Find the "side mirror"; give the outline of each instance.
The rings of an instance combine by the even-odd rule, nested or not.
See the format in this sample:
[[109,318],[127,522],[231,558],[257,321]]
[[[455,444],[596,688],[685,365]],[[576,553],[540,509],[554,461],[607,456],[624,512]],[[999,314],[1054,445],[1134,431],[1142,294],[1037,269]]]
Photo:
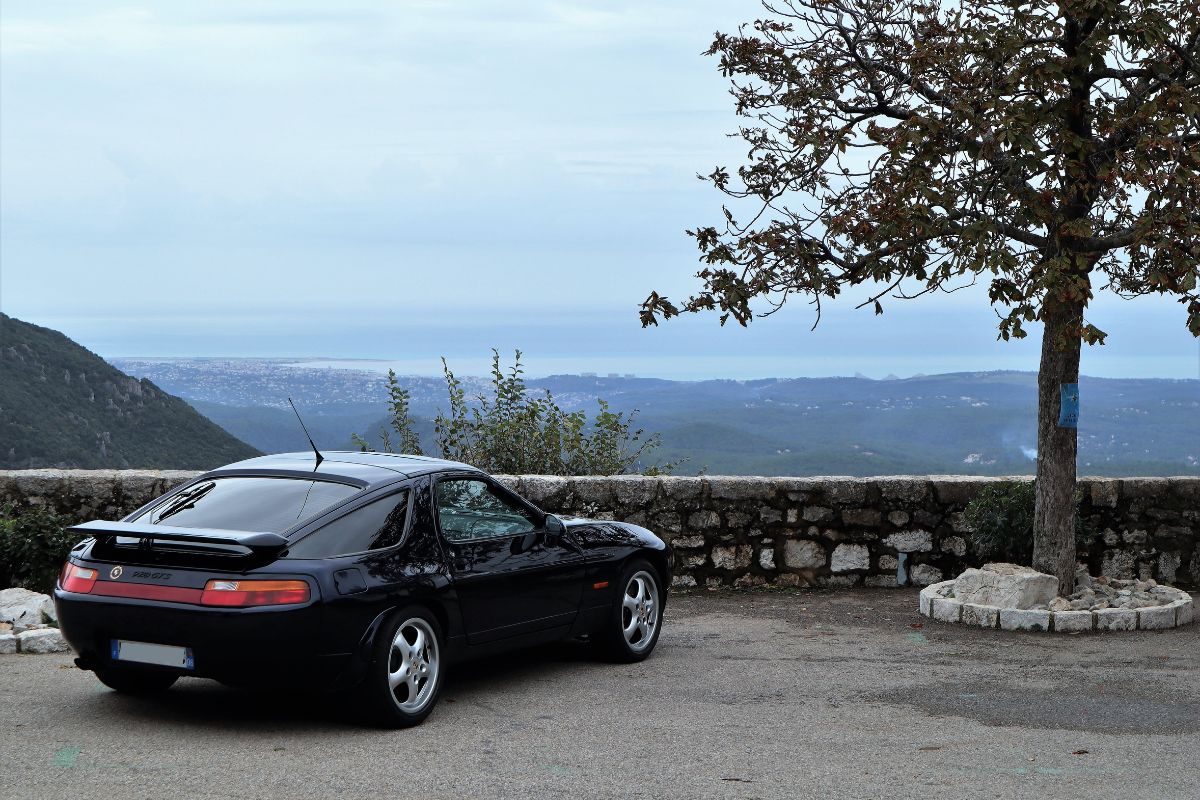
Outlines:
[[556,544],[561,536],[566,530],[565,524],[557,517],[551,514],[547,514],[544,523],[544,528],[546,532],[546,539],[549,544]]

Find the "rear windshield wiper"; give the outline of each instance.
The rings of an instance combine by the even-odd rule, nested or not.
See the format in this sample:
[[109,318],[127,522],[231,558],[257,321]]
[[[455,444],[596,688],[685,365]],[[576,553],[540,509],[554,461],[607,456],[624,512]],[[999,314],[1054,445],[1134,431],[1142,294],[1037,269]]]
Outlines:
[[208,482],[185,492],[180,495],[153,519],[153,524],[158,524],[168,517],[188,508],[192,508],[197,500],[205,495],[215,487],[215,482]]

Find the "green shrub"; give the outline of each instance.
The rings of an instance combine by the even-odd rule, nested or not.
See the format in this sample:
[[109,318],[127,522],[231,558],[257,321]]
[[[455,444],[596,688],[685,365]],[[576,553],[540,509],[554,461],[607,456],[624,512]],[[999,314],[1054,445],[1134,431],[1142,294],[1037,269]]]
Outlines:
[[[985,560],[1009,562],[1028,566],[1032,564],[1036,481],[1018,482],[1005,481],[985,488],[967,507],[964,513],[964,521],[970,529],[969,539],[971,550]],[[1076,544],[1080,552],[1086,551],[1097,532],[1078,510],[1082,499],[1082,492],[1077,495],[1076,520]]]
[[[668,474],[682,462],[645,464],[651,452],[660,446],[658,433],[643,438],[644,430],[633,430],[634,410],[627,418],[623,412],[611,412],[605,400],[598,400],[600,410],[589,427],[584,411],[568,412],[561,409],[547,390],[542,396],[531,395],[523,382],[519,351],[508,375],[501,372],[499,354],[493,349],[492,397],[468,398],[463,387],[442,359],[449,397],[449,415],[439,412],[435,420],[436,442],[442,458],[469,464],[488,472],[508,474],[579,475],[612,475],[638,471],[648,475]],[[399,444],[395,450],[386,427],[380,431],[384,451],[422,455],[419,438],[412,428],[412,420],[408,415],[409,393],[398,385],[394,373],[389,371],[390,423]],[[354,433],[351,440],[365,452],[370,449],[367,441]]]
[[58,575],[71,549],[83,539],[84,535],[69,533],[66,529],[74,522],[69,518],[39,507],[18,508],[7,504],[0,507],[0,589],[17,587],[45,593],[52,592]]

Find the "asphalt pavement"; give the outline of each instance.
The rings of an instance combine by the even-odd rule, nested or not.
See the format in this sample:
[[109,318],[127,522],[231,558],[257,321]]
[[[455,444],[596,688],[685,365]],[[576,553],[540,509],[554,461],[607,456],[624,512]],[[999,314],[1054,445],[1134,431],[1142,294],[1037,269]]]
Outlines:
[[565,643],[459,667],[450,674],[440,705],[421,727],[391,731],[358,727],[332,697],[234,690],[206,680],[187,679],[159,698],[132,698],[113,693],[63,655],[0,655],[0,796],[8,798],[172,798],[626,798],[1142,798],[1194,800],[1200,795],[1200,624],[1168,631],[1065,635],[968,629],[918,617],[916,590],[846,590],[834,592],[706,592],[672,597],[657,651],[637,665],[597,664],[580,644]]

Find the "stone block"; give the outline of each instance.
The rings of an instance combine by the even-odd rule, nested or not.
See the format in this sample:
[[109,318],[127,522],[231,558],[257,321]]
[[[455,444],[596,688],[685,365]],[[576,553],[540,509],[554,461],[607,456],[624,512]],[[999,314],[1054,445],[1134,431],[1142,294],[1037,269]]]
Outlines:
[[1118,502],[1120,485],[1120,481],[1113,479],[1089,478],[1092,505],[1098,507],[1115,508]]
[[825,566],[827,554],[824,548],[818,543],[807,540],[787,540],[784,544],[784,563],[786,567],[797,569],[815,569]]
[[1152,630],[1167,629],[1175,627],[1177,610],[1173,605],[1138,609],[1138,629],[1143,630]]
[[834,515],[831,509],[824,507],[806,506],[803,511],[802,517],[806,522],[821,523],[828,522],[833,520]]
[[605,507],[612,507],[612,497],[611,482],[607,477],[589,476],[571,478],[571,488],[579,502],[589,505]]
[[924,500],[928,493],[930,486],[929,481],[921,477],[898,476],[875,480],[876,483],[884,499],[908,502],[920,502]]
[[864,585],[868,587],[885,588],[891,588],[899,586],[895,574],[886,574],[882,575],[867,575],[864,580]]
[[767,524],[774,523],[783,521],[781,512],[775,509],[767,507],[760,509],[759,516],[762,523]]
[[714,477],[707,479],[710,489],[711,497],[715,500],[770,500],[774,490],[774,480],[758,477]]
[[922,615],[929,616],[931,612],[931,605],[933,600],[939,597],[938,590],[951,584],[949,581],[924,587],[919,594],[919,611]]
[[1181,564],[1181,555],[1179,551],[1163,552],[1159,557],[1157,568],[1157,581],[1164,583],[1174,583],[1176,579],[1176,574]]
[[995,479],[970,476],[931,476],[930,480],[937,500],[941,504],[960,508],[966,506],[985,487],[995,482]]
[[672,588],[686,589],[695,587],[697,585],[694,576],[683,574],[677,574],[673,576],[671,584]]
[[725,547],[713,547],[711,554],[713,566],[717,568],[733,570],[749,567],[752,556],[752,547],[748,545],[740,545]]
[[693,529],[701,530],[717,528],[721,526],[721,520],[716,511],[706,510],[693,513],[688,520],[688,526]]
[[1057,595],[1058,583],[1056,578],[1019,565],[1002,564],[987,564],[981,569],[967,569],[955,581],[954,596],[962,602],[997,606],[1003,608],[1029,609],[1036,605],[1048,604]]
[[762,585],[766,583],[766,579],[762,576],[750,573],[746,573],[738,577],[734,580],[734,586],[746,587]]
[[883,544],[898,551],[907,553],[916,552],[928,552],[932,550],[932,536],[929,532],[921,530],[910,530],[891,534],[883,539]]
[[934,597],[931,602],[931,611],[930,616],[938,621],[956,623],[960,622],[961,618],[962,604],[952,599],[938,597]]
[[10,588],[0,591],[0,622],[11,623],[15,632],[19,632],[33,625],[56,620],[56,612],[52,599],[47,595],[20,588]]
[[857,509],[846,509],[841,512],[842,519],[844,524],[849,525],[872,527],[878,527],[882,522],[882,515],[878,510],[866,508],[861,508]]
[[1167,496],[1169,488],[1169,481],[1165,478],[1128,478],[1122,480],[1121,494],[1128,500],[1152,500]]
[[1172,604],[1176,607],[1176,626],[1181,626],[1191,624],[1194,620],[1194,601],[1190,598],[1178,601]]
[[695,500],[701,497],[703,489],[703,479],[697,477],[665,476],[658,479],[663,492],[670,499],[679,501],[684,500]]
[[912,521],[918,525],[931,530],[936,529],[941,521],[941,516],[922,510],[916,510],[912,515]]
[[840,544],[834,549],[830,563],[831,572],[844,572],[854,570],[864,570],[870,567],[870,551],[866,546],[854,544]]
[[1189,527],[1177,525],[1161,525],[1155,531],[1154,535],[1156,539],[1176,541],[1185,541],[1191,539],[1194,535],[1192,529]]
[[910,519],[910,515],[904,511],[893,511],[888,514],[888,521],[893,525],[899,528],[907,525]]
[[0,634],[0,654],[12,654],[18,652],[18,641],[17,636],[7,633],[5,634]]
[[659,482],[656,477],[651,477],[631,475],[612,476],[613,493],[617,504],[625,506],[640,508],[653,502],[658,492]]
[[964,513],[962,512],[954,512],[946,515],[946,521],[955,533],[967,533],[971,532],[970,526],[966,523]]
[[988,628],[997,627],[1000,609],[994,606],[962,603],[961,620],[963,624]]
[[1096,631],[1131,631],[1137,629],[1137,610],[1132,610],[1112,608],[1095,611]]
[[54,628],[45,628],[26,631],[17,636],[19,646],[21,653],[32,653],[39,654],[65,652],[71,650],[58,629]]
[[1080,632],[1093,630],[1095,619],[1092,611],[1059,611],[1053,613],[1053,624],[1055,632]]
[[829,500],[835,503],[861,505],[867,503],[870,481],[863,479],[838,477],[826,479],[821,482],[821,489]]
[[943,578],[943,572],[938,568],[928,564],[919,564],[910,569],[910,579],[912,584],[917,586],[933,584],[941,582]]
[[1101,574],[1112,579],[1129,580],[1134,578],[1136,566],[1136,558],[1134,554],[1121,550],[1110,550],[1103,552]]
[[1051,612],[1038,610],[1002,608],[999,612],[999,626],[1005,630],[1046,631],[1050,629]]
[[888,570],[893,571],[898,569],[899,562],[896,556],[885,554],[878,557],[877,567],[882,570]]
[[725,518],[726,524],[729,528],[738,529],[746,527],[750,523],[751,519],[750,515],[742,512],[733,511],[725,512]]
[[1148,539],[1148,535],[1147,531],[1138,529],[1140,530],[1126,531],[1122,534],[1123,541],[1128,544],[1144,544]]
[[654,527],[659,530],[677,534],[681,532],[681,519],[678,513],[669,512],[658,514],[654,519]]
[[704,537],[699,535],[686,536],[676,537],[672,539],[672,543],[673,547],[687,549],[700,548],[704,547],[705,543]]
[[759,553],[759,566],[764,569],[773,571],[776,567],[775,563],[774,548],[770,547],[763,547]]
[[967,544],[964,538],[957,536],[950,536],[941,540],[940,544],[940,548],[942,552],[950,553],[960,558],[966,555],[967,549]]

